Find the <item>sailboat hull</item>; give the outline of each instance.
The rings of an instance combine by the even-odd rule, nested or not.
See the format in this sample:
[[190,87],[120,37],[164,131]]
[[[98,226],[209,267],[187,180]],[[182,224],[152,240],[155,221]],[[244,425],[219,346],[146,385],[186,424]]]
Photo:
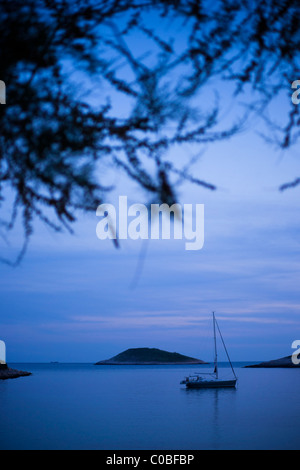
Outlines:
[[208,381],[203,380],[199,381],[187,381],[185,386],[189,389],[193,389],[222,388],[236,388],[236,386],[237,380],[216,380]]

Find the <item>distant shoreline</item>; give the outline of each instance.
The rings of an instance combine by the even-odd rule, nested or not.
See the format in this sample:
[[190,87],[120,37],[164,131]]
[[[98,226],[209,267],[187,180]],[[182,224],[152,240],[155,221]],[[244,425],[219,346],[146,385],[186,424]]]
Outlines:
[[206,363],[201,361],[197,362],[135,362],[113,362],[107,361],[101,361],[94,365],[143,365],[147,366],[148,365],[208,365],[211,363]]
[[268,368],[272,369],[276,368],[293,369],[299,369],[300,365],[297,365],[292,362],[292,356],[289,356],[275,360],[267,361],[256,364],[245,366],[245,368]]

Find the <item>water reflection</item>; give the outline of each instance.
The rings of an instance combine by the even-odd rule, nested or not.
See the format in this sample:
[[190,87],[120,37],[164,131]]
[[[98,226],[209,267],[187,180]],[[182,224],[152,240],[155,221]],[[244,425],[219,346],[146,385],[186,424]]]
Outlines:
[[237,389],[233,388],[215,389],[189,389],[185,388],[181,391],[187,398],[188,405],[193,407],[193,413],[198,416],[199,430],[199,439],[202,434],[204,427],[212,449],[221,449],[226,438],[226,428],[231,426],[233,416],[235,413]]

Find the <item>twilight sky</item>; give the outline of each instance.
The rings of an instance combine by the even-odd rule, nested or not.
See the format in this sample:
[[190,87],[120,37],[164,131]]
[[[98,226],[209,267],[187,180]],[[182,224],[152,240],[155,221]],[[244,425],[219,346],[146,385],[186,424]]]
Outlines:
[[[20,267],[15,269],[0,264],[1,284],[0,336],[7,344],[7,361],[67,361],[92,362],[110,357],[129,347],[155,347],[190,355],[207,360],[212,360],[211,311],[215,310],[233,360],[262,360],[280,357],[291,353],[291,342],[300,337],[299,324],[300,297],[299,292],[300,271],[299,266],[299,188],[281,194],[277,189],[281,183],[292,180],[298,173],[298,159],[293,150],[283,155],[275,151],[260,138],[254,129],[229,142],[216,145],[207,150],[194,170],[204,178],[216,184],[220,189],[214,193],[189,185],[181,189],[181,203],[205,203],[205,245],[202,251],[184,251],[184,241],[146,241],[144,246],[138,241],[123,241],[120,250],[116,250],[110,241],[99,241],[96,236],[97,216],[80,216],[74,236],[54,234],[38,225],[27,255]],[[120,178],[117,195],[128,195],[129,202],[143,202],[143,195]],[[143,269],[139,271],[140,252],[146,249],[146,256]]]
[[[120,250],[116,250],[110,241],[99,241],[96,236],[97,216],[87,216],[79,214],[75,235],[53,233],[38,224],[27,254],[20,267],[12,268],[0,263],[0,339],[6,341],[8,362],[29,361],[94,362],[111,357],[125,349],[133,347],[155,347],[193,356],[208,361],[213,360],[212,326],[211,313],[214,309],[233,360],[268,360],[291,354],[291,343],[300,337],[299,313],[300,309],[299,287],[300,283],[299,201],[300,187],[283,193],[278,192],[279,185],[299,177],[299,158],[295,146],[284,153],[278,151],[259,136],[262,123],[251,120],[246,131],[225,142],[208,146],[193,170],[193,175],[216,185],[219,189],[213,193],[189,184],[178,188],[181,203],[205,204],[205,245],[202,251],[184,251],[184,241],[122,241]],[[119,195],[127,195],[130,204],[146,202],[145,195],[120,175],[112,175],[117,189],[109,198],[114,203]],[[21,243],[21,230],[11,236],[9,247],[2,243],[0,249],[11,255]],[[225,118],[230,119],[231,104],[222,85],[220,99],[225,101]],[[273,110],[279,117],[284,106],[279,100]],[[94,86],[90,99],[96,100],[101,90]],[[203,96],[198,106],[210,105],[209,96]],[[180,159],[182,150],[175,149],[173,159]],[[141,253],[147,253],[141,270]],[[120,111],[127,104],[119,101]]]

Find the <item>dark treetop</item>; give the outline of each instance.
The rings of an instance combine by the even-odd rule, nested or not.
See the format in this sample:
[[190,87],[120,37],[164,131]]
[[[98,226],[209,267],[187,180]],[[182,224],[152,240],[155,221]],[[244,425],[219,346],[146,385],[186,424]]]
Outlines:
[[[66,228],[71,231],[79,212],[94,212],[112,188],[107,177],[107,170],[124,172],[134,184],[143,189],[146,202],[161,201],[170,204],[176,202],[179,185],[187,181],[211,190],[217,189],[215,185],[202,179],[202,175],[192,167],[206,146],[233,137],[253,115],[262,119],[267,128],[263,137],[283,150],[296,143],[299,136],[299,107],[293,104],[291,98],[291,83],[299,78],[300,24],[300,8],[298,0],[219,0],[212,2],[193,0],[160,1],[116,0],[112,2],[87,0],[13,0],[0,0],[0,79],[6,83],[7,93],[6,106],[1,106],[0,119],[1,134],[0,139],[0,236],[5,238],[20,221],[24,230],[24,245],[15,263],[19,263],[24,254],[36,221],[40,220],[57,232]],[[218,91],[221,82],[231,85],[234,99],[248,90],[252,101],[240,107],[231,121],[227,115],[224,123],[220,116],[225,114]],[[278,95],[283,93],[287,109],[281,124],[272,122],[269,106]],[[214,97],[207,108],[199,95],[212,88]],[[296,174],[296,179],[281,186],[282,191],[300,184],[300,178]],[[181,162],[172,157],[174,148],[181,149]],[[96,84],[100,87],[97,99],[89,94]],[[8,205],[8,218],[3,214],[4,202]],[[216,77],[219,84],[214,88],[211,83]]]

